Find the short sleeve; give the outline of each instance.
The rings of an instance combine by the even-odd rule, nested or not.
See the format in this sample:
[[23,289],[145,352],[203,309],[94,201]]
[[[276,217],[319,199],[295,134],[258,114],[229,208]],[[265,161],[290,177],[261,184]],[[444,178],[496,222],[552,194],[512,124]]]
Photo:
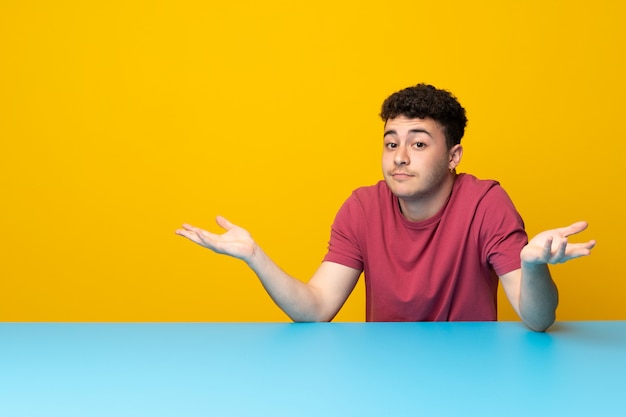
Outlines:
[[491,188],[482,200],[478,207],[476,220],[480,220],[481,224],[479,236],[483,257],[499,276],[517,269],[521,268],[520,253],[523,247],[527,244],[528,240],[523,221],[509,196],[501,186],[497,185]]
[[331,228],[331,232],[328,247],[328,251],[323,260],[333,262],[362,271],[364,266],[361,246],[359,243],[359,222],[363,221],[364,217],[354,192],[343,204],[337,213]]

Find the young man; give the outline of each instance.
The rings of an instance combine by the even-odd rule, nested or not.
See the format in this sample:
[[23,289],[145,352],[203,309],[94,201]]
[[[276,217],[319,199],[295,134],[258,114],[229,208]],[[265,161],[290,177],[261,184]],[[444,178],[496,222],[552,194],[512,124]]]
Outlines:
[[464,109],[452,94],[429,85],[421,84],[393,94],[383,102],[381,117],[384,123],[382,167],[384,180],[375,185],[355,190],[338,212],[332,227],[328,253],[311,279],[305,283],[290,276],[276,265],[255,242],[247,231],[218,216],[217,223],[227,231],[220,236],[186,224],[176,233],[216,252],[242,259],[254,271],[275,303],[294,321],[330,321],[343,305],[363,271],[366,284],[366,317],[368,321],[492,321],[497,319],[496,293],[500,281],[515,311],[530,329],[543,332],[555,321],[558,293],[547,266],[590,254],[595,242],[570,244],[567,237],[586,229],[587,223],[579,222],[566,227],[543,232],[528,241],[523,222],[506,193],[497,182],[455,173],[463,152],[460,142],[467,122]]

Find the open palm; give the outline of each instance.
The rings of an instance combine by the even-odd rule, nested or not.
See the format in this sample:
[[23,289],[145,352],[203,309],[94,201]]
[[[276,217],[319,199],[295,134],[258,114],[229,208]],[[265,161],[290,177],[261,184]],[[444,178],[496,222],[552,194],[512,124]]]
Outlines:
[[202,246],[212,250],[217,253],[229,255],[244,260],[248,259],[254,254],[255,243],[249,232],[242,228],[231,223],[219,215],[216,219],[217,224],[227,231],[222,234],[215,234],[199,228],[186,224],[180,229],[176,231],[177,234],[185,237]]
[[583,243],[568,243],[568,237],[583,231],[587,228],[587,222],[578,222],[569,226],[541,232],[531,239],[521,252],[521,261],[526,264],[554,264],[563,263],[576,258],[589,255],[591,250],[596,245],[594,240]]

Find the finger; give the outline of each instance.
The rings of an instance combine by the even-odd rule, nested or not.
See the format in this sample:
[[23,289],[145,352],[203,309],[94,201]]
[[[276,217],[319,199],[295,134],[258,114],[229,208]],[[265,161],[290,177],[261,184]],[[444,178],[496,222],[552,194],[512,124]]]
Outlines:
[[209,246],[212,240],[212,237],[211,237],[209,232],[204,231],[200,231],[197,235],[199,240],[204,244]]
[[236,226],[233,224],[225,218],[221,216],[217,216],[216,219],[217,224],[221,227],[228,231],[229,230]]
[[588,223],[585,221],[579,221],[568,226],[560,229],[560,230],[563,235],[564,236],[568,236],[579,233],[586,229],[588,227]]
[[176,234],[184,237],[198,244],[201,244],[201,240],[197,234],[195,232],[183,229],[177,229]]
[[556,251],[556,252],[552,258],[555,262],[562,263],[560,262],[565,262],[565,258],[566,252],[568,246],[568,242],[567,238],[564,238],[560,243]]
[[194,227],[186,223],[181,225],[181,228],[178,229],[174,232],[177,234],[187,237],[186,234],[193,231],[195,229]]
[[214,251],[219,252],[221,251],[220,235],[214,234],[204,230],[201,230],[198,234],[199,244],[200,244]]
[[589,250],[595,247],[596,243],[594,240],[592,240],[587,242],[581,243],[575,243],[569,244],[569,247],[576,249],[589,249]]
[[570,244],[567,249],[567,257],[570,259],[585,256],[591,255],[591,250],[595,245],[595,241],[591,241],[586,243],[576,244]]
[[197,229],[196,232],[200,238],[208,240],[215,240],[219,235],[212,233],[202,229]]
[[214,239],[216,235],[200,228],[187,224],[183,224],[182,229],[178,229],[175,233],[188,238],[199,244],[207,240]]
[[181,236],[189,237],[192,235],[196,235],[200,233],[202,229],[192,226],[188,224],[183,224],[181,229],[176,229],[176,234],[183,235]]
[[186,230],[192,230],[196,229],[195,227],[189,224],[184,223],[186,224],[182,224],[182,228]]
[[550,238],[547,238],[543,248],[542,249],[542,259],[547,260],[551,259],[552,257],[552,244],[553,240],[551,236]]

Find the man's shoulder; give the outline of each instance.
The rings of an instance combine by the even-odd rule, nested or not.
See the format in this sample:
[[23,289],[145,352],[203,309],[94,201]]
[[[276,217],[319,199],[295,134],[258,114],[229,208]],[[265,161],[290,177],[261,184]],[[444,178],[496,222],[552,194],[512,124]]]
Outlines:
[[393,208],[394,197],[384,180],[382,180],[372,185],[362,186],[354,189],[349,197],[345,201],[343,205],[344,210],[350,211],[352,216],[358,213],[366,214],[374,212],[378,213],[385,212]]
[[508,195],[497,180],[489,179],[480,179],[473,175],[469,174],[459,174],[455,182],[451,200],[455,201],[454,205],[460,204],[465,207],[472,206],[490,206],[494,204],[500,204],[505,201],[509,200]]
[[506,195],[506,192],[501,185],[499,181],[492,179],[480,179],[473,175],[464,173],[458,175],[457,179],[454,186],[455,190],[454,194],[478,197],[479,200],[487,196],[495,196]]
[[456,182],[459,188],[466,189],[475,190],[484,189],[486,190],[495,187],[500,187],[500,183],[496,180],[490,179],[481,179],[471,174],[466,173],[458,174]]
[[353,194],[363,195],[367,195],[384,193],[391,193],[385,181],[381,180],[376,183],[371,185],[362,186],[357,188],[353,191]]
[[381,202],[387,201],[393,197],[391,191],[384,180],[381,180],[375,184],[366,186],[362,186],[357,188],[353,191],[350,199],[356,200],[367,205],[372,204],[378,204]]
[[459,207],[467,211],[471,206],[477,215],[482,213],[492,217],[496,213],[503,215],[506,213],[515,213],[519,215],[511,198],[498,181],[488,179],[479,179],[469,174],[465,174],[459,179],[461,180],[457,191],[452,198],[454,203],[450,204],[455,207]]

